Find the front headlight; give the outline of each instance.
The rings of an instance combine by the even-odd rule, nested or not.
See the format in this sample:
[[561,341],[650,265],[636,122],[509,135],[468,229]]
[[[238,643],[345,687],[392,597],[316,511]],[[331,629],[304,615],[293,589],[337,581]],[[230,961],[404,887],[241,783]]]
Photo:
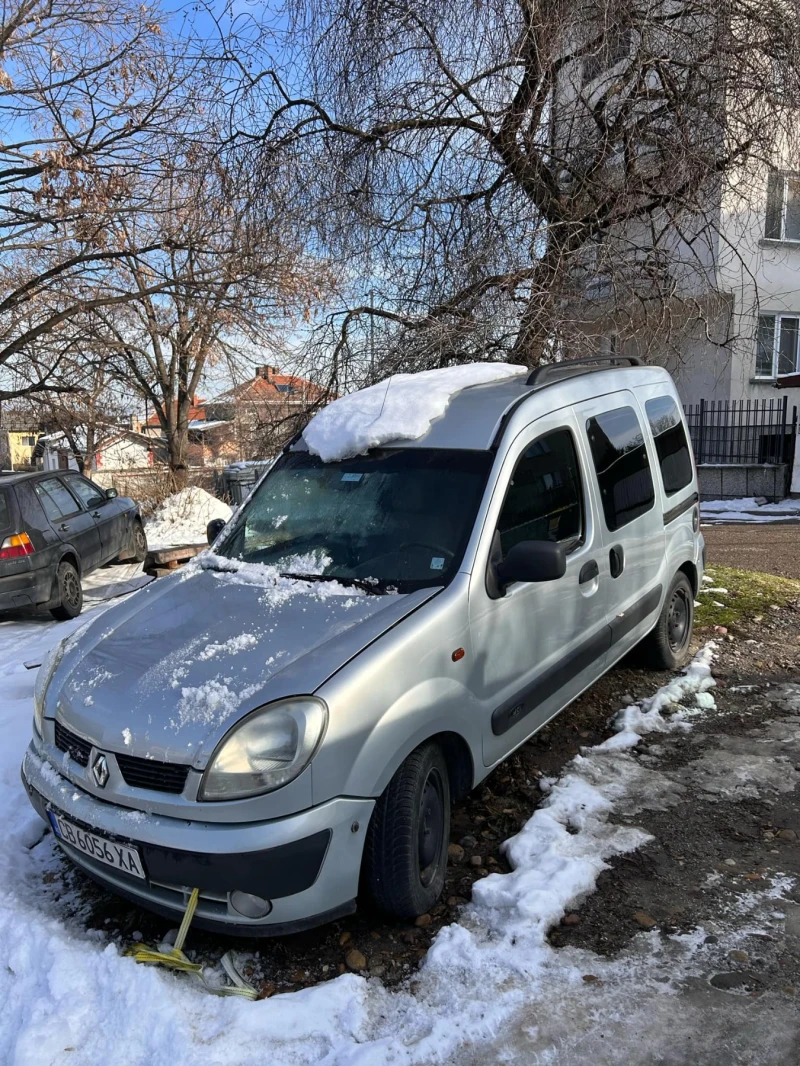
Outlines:
[[41,737],[45,698],[50,682],[64,655],[70,638],[66,638],[49,651],[38,670],[34,690],[34,727],[38,736]]
[[198,795],[200,801],[215,801],[245,798],[277,789],[297,777],[308,764],[318,748],[327,723],[328,709],[323,700],[312,696],[302,696],[277,701],[254,711],[233,727],[220,743],[211,758],[203,776]]

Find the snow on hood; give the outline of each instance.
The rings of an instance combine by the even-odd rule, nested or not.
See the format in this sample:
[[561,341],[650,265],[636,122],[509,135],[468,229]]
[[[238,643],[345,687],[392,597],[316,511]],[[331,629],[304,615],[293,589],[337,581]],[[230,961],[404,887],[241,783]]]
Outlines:
[[426,589],[412,595],[372,595],[334,582],[314,584],[281,577],[274,567],[232,561],[207,554],[174,578],[161,579],[107,612],[70,644],[47,694],[46,715],[52,716],[56,709],[65,723],[107,750],[202,767],[218,741],[238,717],[273,699],[314,691],[337,669],[436,590]]
[[303,435],[309,450],[326,462],[340,460],[360,454],[391,441],[417,439],[425,435],[433,422],[444,414],[453,396],[466,388],[526,373],[526,368],[520,365],[487,362],[469,364],[411,374],[397,374],[384,381],[354,393],[343,396],[321,410],[310,422]]

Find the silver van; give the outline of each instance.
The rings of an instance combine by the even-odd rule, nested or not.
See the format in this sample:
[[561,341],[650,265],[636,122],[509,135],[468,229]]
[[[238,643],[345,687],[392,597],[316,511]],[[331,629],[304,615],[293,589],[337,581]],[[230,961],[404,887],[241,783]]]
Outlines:
[[656,668],[676,668],[687,655],[704,562],[695,471],[678,396],[667,372],[621,359],[570,361],[461,391],[421,438],[390,443],[353,458],[324,464],[300,437],[287,448],[231,522],[196,562],[110,608],[56,650],[40,670],[36,686],[34,735],[21,770],[31,801],[72,861],[111,890],[177,920],[194,887],[200,892],[196,923],[230,933],[274,935],[307,928],[354,911],[359,896],[399,919],[424,913],[444,887],[451,806],[636,645]]

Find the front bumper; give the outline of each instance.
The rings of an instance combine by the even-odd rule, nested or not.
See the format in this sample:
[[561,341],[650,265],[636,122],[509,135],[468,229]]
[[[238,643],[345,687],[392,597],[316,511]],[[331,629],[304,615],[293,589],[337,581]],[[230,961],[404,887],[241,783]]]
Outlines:
[[[254,936],[278,935],[312,927],[354,910],[365,834],[375,801],[368,799],[336,799],[295,815],[269,822],[235,824],[188,821],[123,808],[95,799],[65,779],[30,747],[22,763],[22,778],[34,808],[49,825],[47,810],[51,807],[85,829],[139,848],[147,878],[142,880],[94,860],[61,840],[59,844],[74,863],[111,890],[151,910],[177,920],[183,915],[192,888],[201,889],[194,924],[221,932]],[[252,893],[271,901],[271,913],[260,919],[247,919],[230,906],[230,893],[236,890]]]

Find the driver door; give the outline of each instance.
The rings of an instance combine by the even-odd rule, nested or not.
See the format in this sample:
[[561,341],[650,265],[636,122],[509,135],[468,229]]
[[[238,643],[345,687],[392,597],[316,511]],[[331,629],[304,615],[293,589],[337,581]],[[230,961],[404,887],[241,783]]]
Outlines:
[[99,564],[102,565],[119,554],[124,546],[121,535],[123,523],[120,513],[120,506],[115,499],[109,499],[103,489],[79,474],[64,474],[63,479],[71,490],[79,499],[92,518],[98,531],[100,542]]
[[[500,475],[471,578],[470,597],[470,625],[476,664],[472,688],[482,707],[484,764],[491,765],[515,748],[603,672],[610,638],[604,596],[606,563],[603,557],[602,535],[595,520],[591,483],[587,476],[587,458],[575,417],[570,409],[545,415],[522,432],[509,450]],[[548,540],[561,542],[567,551],[567,571],[559,580],[512,584],[496,599],[486,581],[487,567],[522,540]]]

